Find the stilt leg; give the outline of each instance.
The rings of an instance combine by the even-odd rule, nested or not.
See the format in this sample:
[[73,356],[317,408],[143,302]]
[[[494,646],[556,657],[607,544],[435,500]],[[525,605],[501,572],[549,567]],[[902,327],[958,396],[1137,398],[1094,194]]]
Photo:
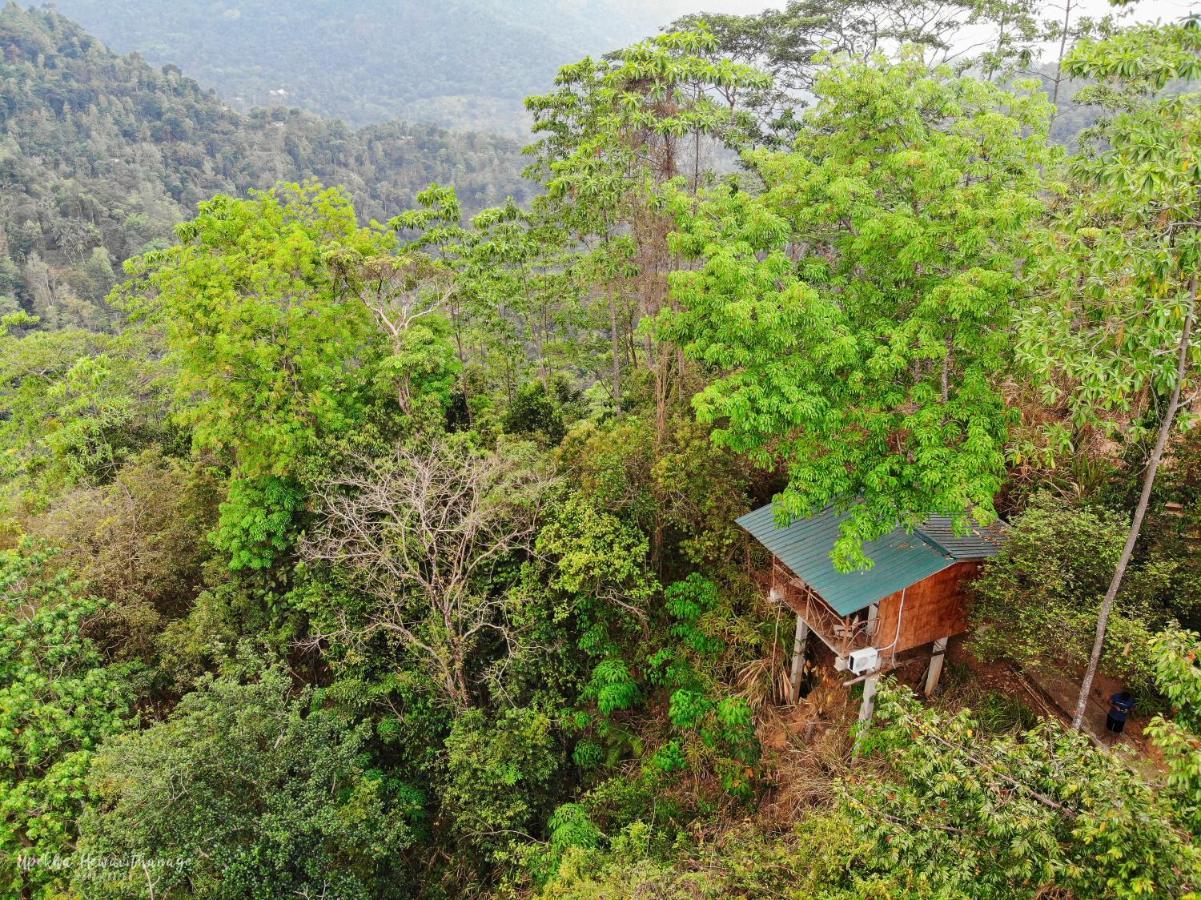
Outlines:
[[927,697],[931,697],[936,689],[941,675],[948,638],[944,637],[935,641],[933,645],[933,654],[930,661],[924,692]]
[[864,681],[862,700],[858,718],[859,723],[864,723],[870,720],[874,711],[876,689],[879,676],[876,674],[870,674]]
[[790,701],[794,703],[798,702],[801,679],[803,672],[805,650],[809,633],[809,627],[802,617],[798,614],[796,620],[796,626],[789,681],[790,689]]

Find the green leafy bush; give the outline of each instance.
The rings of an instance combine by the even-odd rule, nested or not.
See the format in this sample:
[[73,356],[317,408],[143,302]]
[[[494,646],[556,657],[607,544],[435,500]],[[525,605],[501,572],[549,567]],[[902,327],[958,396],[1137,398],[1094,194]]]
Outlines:
[[111,665],[91,634],[106,602],[81,594],[66,572],[48,573],[46,554],[27,548],[0,552],[0,885],[10,897],[62,888],[68,870],[38,864],[22,872],[18,856],[66,859],[72,855],[79,816],[97,799],[87,776],[101,741],[133,725],[133,706],[137,693],[137,664]]
[[[179,861],[162,869],[156,891],[201,896],[275,897],[325,892],[355,898],[409,896],[398,857],[417,837],[424,799],[414,788],[369,766],[369,723],[350,724],[327,711],[309,709],[307,691],[292,699],[290,678],[280,670],[266,667],[257,681],[243,684],[231,678],[207,678],[182,700],[167,720],[107,744],[98,757],[88,784],[100,798],[80,823],[79,852],[113,858]],[[87,896],[116,897],[142,893],[146,874],[135,866],[127,872],[79,869],[78,886]]]
[[[1125,539],[1126,523],[1122,516],[1102,508],[1071,507],[1046,494],[1037,495],[1014,523],[1002,552],[988,562],[973,586],[972,618],[975,624],[971,646],[986,660],[1004,658],[1057,672],[1085,665],[1095,632],[1096,616]],[[1166,623],[1172,614],[1155,588],[1156,571],[1131,571],[1112,618],[1102,661],[1103,669],[1148,698],[1153,691],[1149,644],[1153,631]]]
[[452,819],[455,831],[472,847],[490,854],[498,853],[542,823],[554,783],[565,761],[560,738],[549,715],[533,708],[509,708],[491,721],[482,710],[468,709],[456,719],[446,740],[447,780],[441,791],[443,806]]
[[230,570],[270,568],[292,545],[294,520],[304,501],[304,493],[297,483],[290,479],[269,476],[255,479],[235,479],[230,483],[228,498],[221,506],[217,527],[212,536],[213,546],[229,555]]

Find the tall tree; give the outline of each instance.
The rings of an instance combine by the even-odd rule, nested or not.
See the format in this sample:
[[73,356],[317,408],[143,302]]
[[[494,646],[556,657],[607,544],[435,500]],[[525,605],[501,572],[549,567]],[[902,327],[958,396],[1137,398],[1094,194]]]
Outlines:
[[931,514],[989,519],[1004,476],[1004,454],[1009,416],[999,383],[1009,359],[1009,329],[1021,288],[1019,276],[1025,228],[1041,211],[1039,193],[1048,105],[1043,95],[1014,93],[910,59],[894,66],[880,61],[836,66],[816,82],[817,105],[805,118],[794,152],[758,152],[748,157],[766,189],[757,195],[729,186],[693,207],[685,196],[676,201],[682,227],[673,244],[678,253],[700,260],[700,269],[676,273],[672,288],[683,311],[662,316],[662,329],[717,376],[693,401],[700,419],[715,424],[714,439],[764,465],[785,464],[789,486],[775,499],[782,518],[810,515],[830,503],[848,511],[834,555],[842,569],[866,565],[860,545],[898,526],[914,526]]
[[589,58],[560,70],[553,93],[527,100],[540,138],[528,151],[536,158],[528,174],[545,182],[548,194],[538,203],[543,214],[560,222],[576,238],[590,244],[598,278],[596,293],[608,309],[613,397],[621,405],[623,361],[632,363],[640,353],[653,378],[659,422],[663,424],[674,355],[670,348],[656,347],[645,332],[641,349],[635,345],[635,332],[642,317],[656,313],[667,302],[666,275],[674,265],[665,243],[669,224],[653,203],[661,187],[679,177],[694,191],[706,177],[706,152],[713,142],[738,145],[746,123],[737,110],[741,93],[768,87],[769,76],[720,56],[714,36],[703,29],[670,32],[597,60]]
[[1156,435],[1142,474],[1142,486],[1124,546],[1099,611],[1094,642],[1073,715],[1074,727],[1082,727],[1089,695],[1104,646],[1109,617],[1140,534],[1159,467],[1172,432],[1195,396],[1201,353],[1196,324],[1199,265],[1201,261],[1201,93],[1155,96],[1172,78],[1195,79],[1201,72],[1201,30],[1196,19],[1178,25],[1137,27],[1106,40],[1082,42],[1068,59],[1068,74],[1100,80],[1086,96],[1107,101],[1117,112],[1096,136],[1096,143],[1074,161],[1071,172],[1077,190],[1050,232],[1041,270],[1048,287],[1042,301],[1032,305],[1023,321],[1020,357],[1043,376],[1047,400],[1066,402],[1076,422],[1098,423],[1137,439],[1152,427]]
[[806,105],[816,83],[835,57],[841,56],[863,63],[878,53],[893,53],[906,44],[916,50],[930,66],[953,65],[959,69],[976,68],[990,78],[1029,58],[1039,33],[1034,0],[832,0],[789,0],[782,9],[768,9],[752,15],[691,14],[672,24],[675,29],[703,26],[714,34],[720,52],[735,61],[759,67],[772,76],[771,85],[746,95],[745,104],[755,115],[754,139],[774,147],[786,147],[801,122],[796,110]]
[[369,311],[357,295],[357,271],[344,261],[349,256],[357,260],[375,257],[392,246],[387,234],[358,226],[351,204],[339,190],[307,185],[257,194],[247,201],[221,196],[201,205],[197,219],[179,227],[180,242],[170,249],[145,255],[130,267],[138,279],[129,286],[130,306],[163,324],[172,358],[179,368],[178,401],[180,419],[191,425],[197,447],[217,452],[241,477],[294,476],[303,457],[316,449],[320,440],[339,434],[362,413],[370,370],[363,362],[378,358],[382,347]]

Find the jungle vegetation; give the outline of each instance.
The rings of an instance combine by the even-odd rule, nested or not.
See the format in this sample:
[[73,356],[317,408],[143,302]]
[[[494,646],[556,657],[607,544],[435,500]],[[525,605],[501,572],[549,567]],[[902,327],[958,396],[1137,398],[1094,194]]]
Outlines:
[[[1201,251],[1201,30],[1195,18],[1152,25],[1073,19],[1048,25],[1035,5],[907,3],[799,2],[776,15],[691,18],[629,48],[569,64],[526,104],[534,126],[520,189],[505,141],[392,124],[354,131],[300,112],[234,113],[178,72],[112,54],[57,14],[6,7],[0,18],[0,788],[0,895],[18,897],[1193,897],[1201,884],[1201,453],[1197,282]],[[863,543],[932,514],[1011,524],[1011,539],[975,585],[967,659],[932,703],[890,678],[869,726],[856,726],[849,692],[819,673],[800,708],[778,704],[791,631],[753,576],[764,560],[733,520],[773,497],[781,517],[847,510],[833,562],[848,572],[870,565]],[[979,673],[1042,670],[1127,683],[1146,719],[1138,752],[1111,748]],[[1070,84],[1097,117],[1067,149],[1052,139],[1055,88]],[[993,35],[972,54],[948,54],[963,28]],[[1063,36],[1062,58],[1030,57],[1047,35]],[[880,11],[896,16],[890,38],[864,27]]]

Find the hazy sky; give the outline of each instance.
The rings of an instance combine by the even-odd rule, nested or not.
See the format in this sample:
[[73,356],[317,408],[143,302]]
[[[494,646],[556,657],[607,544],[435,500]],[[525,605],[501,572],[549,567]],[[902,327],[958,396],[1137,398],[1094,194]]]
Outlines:
[[[783,8],[786,0],[619,0],[645,14],[650,13],[664,24],[684,14],[696,12],[715,12],[745,14],[758,12],[768,8]],[[1140,0],[1129,8],[1125,21],[1129,22],[1179,19],[1191,11],[1201,9],[1201,0]],[[1077,0],[1073,16],[1102,16],[1115,11],[1107,0]],[[1043,4],[1043,18],[1057,18],[1062,16],[1063,0],[1046,0]]]
[[[632,4],[646,10],[655,10],[660,17],[668,19],[691,12],[706,11],[744,14],[757,12],[767,8],[782,8],[785,4],[783,0],[683,0],[626,0]],[[1197,9],[1201,4],[1198,0],[1142,0],[1136,5],[1134,18],[1138,20],[1170,19],[1183,17],[1190,9]],[[1102,15],[1112,10],[1107,0],[1083,0],[1078,4],[1081,11],[1088,15]],[[1061,0],[1051,0],[1045,4],[1045,16],[1054,17],[1062,8]]]

